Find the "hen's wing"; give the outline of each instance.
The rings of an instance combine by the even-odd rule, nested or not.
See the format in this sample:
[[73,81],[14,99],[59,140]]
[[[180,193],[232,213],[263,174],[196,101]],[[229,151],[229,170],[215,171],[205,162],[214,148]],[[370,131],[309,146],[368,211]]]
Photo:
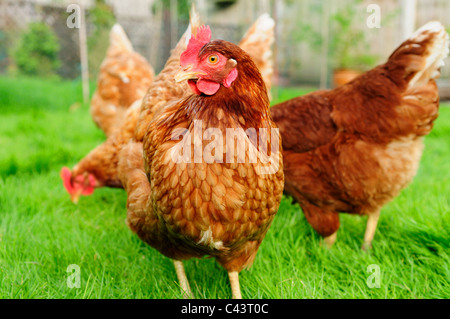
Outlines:
[[262,14],[246,33],[239,44],[240,47],[250,55],[260,72],[266,85],[267,90],[269,93],[272,86],[272,78],[274,71],[272,45],[274,43],[275,37],[274,31],[275,29],[275,21],[267,14]]
[[[118,164],[119,176],[127,193],[127,225],[142,238],[156,243],[163,233],[158,230],[158,219],[149,205],[150,199],[151,187],[144,168],[143,149],[142,143],[128,143],[121,149]],[[144,231],[150,229],[153,231]],[[148,228],[143,227],[144,225]]]
[[114,130],[118,128],[124,117],[126,109],[135,101],[142,98],[154,79],[154,70],[144,58],[133,50],[132,46],[121,26],[116,23],[110,33],[110,45],[108,49],[107,54],[101,66],[98,82],[98,86],[91,103],[91,114],[95,123],[103,130],[106,136],[110,136]]
[[330,142],[336,135],[337,129],[331,117],[332,105],[328,97],[329,91],[318,91],[313,93],[284,102],[271,108],[271,114],[273,119],[279,128],[282,136],[283,150],[287,150],[299,153],[307,152]]

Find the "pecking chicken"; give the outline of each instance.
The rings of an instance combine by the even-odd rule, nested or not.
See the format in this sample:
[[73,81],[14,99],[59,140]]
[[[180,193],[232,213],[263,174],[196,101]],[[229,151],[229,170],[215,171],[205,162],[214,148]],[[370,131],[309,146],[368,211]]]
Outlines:
[[108,137],[106,141],[95,148],[70,170],[68,167],[62,167],[60,174],[65,188],[71,197],[72,202],[77,203],[80,196],[85,196],[92,195],[95,189],[100,187],[123,188],[122,184],[118,176],[118,172],[117,168],[119,159],[119,154],[122,147],[134,136],[134,132],[140,109],[142,100],[137,100],[127,109],[121,124],[118,130]]
[[[252,264],[258,249],[278,209],[282,195],[284,180],[283,176],[280,137],[270,117],[268,96],[264,82],[256,66],[248,54],[234,44],[220,40],[211,41],[210,27],[202,27],[193,33],[186,50],[181,56],[180,61],[182,68],[175,77],[177,82],[186,81],[194,93],[160,107],[155,113],[143,133],[142,142],[136,141],[124,147],[120,155],[119,172],[128,195],[127,208],[127,221],[129,226],[142,240],[173,260],[182,289],[188,296],[192,296],[181,260],[207,255],[212,256],[228,271],[233,298],[241,298],[238,276],[239,272]],[[267,159],[269,147],[271,160]],[[231,130],[237,135],[228,135]]]
[[336,234],[340,225],[339,212],[369,216],[364,239],[363,249],[370,248],[375,232],[381,208],[399,194],[412,180],[418,169],[423,147],[423,137],[430,132],[438,115],[439,97],[435,80],[440,74],[439,70],[448,54],[448,34],[439,22],[431,22],[421,28],[395,50],[386,63],[369,71],[343,87],[328,91],[320,91],[279,104],[271,109],[272,117],[279,127],[282,136],[285,179],[285,192],[293,196],[300,204],[307,220],[316,231],[325,238],[325,243],[331,246],[336,239]]
[[107,51],[106,57],[102,63],[98,80],[97,89],[94,93],[91,103],[91,114],[94,121],[100,129],[102,129],[107,137],[109,136],[117,129],[124,118],[126,110],[137,100],[142,99],[153,80],[154,76],[154,71],[150,64],[139,54],[134,51],[132,46],[123,29],[119,24],[115,24],[110,32],[110,45]]
[[[107,138],[105,142],[94,149],[71,170],[65,166],[61,171],[61,175],[65,188],[71,196],[73,202],[77,202],[80,196],[91,195],[97,187],[122,187],[117,168],[121,149],[134,135],[136,130],[137,140],[142,141],[145,129],[156,110],[170,101],[179,99],[191,91],[186,83],[174,83],[173,78],[179,69],[179,59],[181,54],[186,48],[188,37],[191,31],[190,26],[172,52],[164,68],[154,80],[142,102],[136,102],[125,111],[123,122],[119,122],[119,128]],[[241,48],[253,52],[252,58],[256,60],[262,74],[267,87],[271,87],[272,61],[271,45],[274,35],[274,21],[267,15],[263,15],[253,24],[240,43]],[[191,25],[194,30],[200,26],[200,18],[194,8],[191,12]],[[142,104],[142,113],[139,105]],[[256,46],[258,50],[251,49]]]

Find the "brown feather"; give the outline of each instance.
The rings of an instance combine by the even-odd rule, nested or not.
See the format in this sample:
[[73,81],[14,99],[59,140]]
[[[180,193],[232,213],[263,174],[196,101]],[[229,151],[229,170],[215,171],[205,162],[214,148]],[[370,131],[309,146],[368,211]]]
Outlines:
[[98,79],[97,88],[93,96],[90,109],[92,117],[97,126],[103,130],[106,136],[110,136],[115,130],[119,128],[127,109],[137,100],[141,100],[147,89],[152,83],[154,76],[154,71],[150,64],[139,54],[133,51],[131,44],[125,34],[123,30],[119,25],[115,25],[111,31],[110,36],[110,45],[105,58],[101,65]]
[[448,53],[448,37],[442,27],[438,30],[420,32],[405,42],[394,52],[386,63],[367,72],[345,86],[329,91],[321,91],[291,100],[273,107],[271,113],[281,132],[284,152],[285,190],[299,202],[309,223],[323,236],[328,236],[336,232],[339,227],[339,211],[354,214],[370,214],[377,211],[396,196],[411,182],[417,171],[423,148],[422,137],[429,133],[438,114],[439,100],[437,87],[434,78],[442,60]]

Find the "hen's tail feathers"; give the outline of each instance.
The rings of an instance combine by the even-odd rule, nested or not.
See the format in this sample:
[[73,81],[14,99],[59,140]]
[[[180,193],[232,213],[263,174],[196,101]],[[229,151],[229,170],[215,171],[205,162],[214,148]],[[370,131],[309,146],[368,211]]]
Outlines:
[[250,55],[258,68],[262,76],[268,90],[269,92],[272,85],[272,78],[274,71],[273,53],[271,47],[275,40],[275,21],[271,18],[269,14],[262,14],[246,33],[240,43],[240,47]]
[[191,28],[190,29],[191,33],[195,35],[197,34],[197,29],[200,27],[201,23],[200,15],[196,9],[195,5],[193,2],[190,12],[190,24]]
[[402,70],[402,74],[397,74],[401,77],[397,80],[406,80],[409,89],[427,84],[429,80],[436,79],[440,77],[440,68],[445,65],[444,60],[449,55],[449,36],[444,27],[440,22],[434,21],[425,25],[419,29],[394,52],[389,59],[388,63],[391,70]]
[[134,52],[133,51],[133,47],[129,39],[120,24],[116,23],[112,28],[110,32],[110,47],[108,51],[110,51],[107,53],[114,53],[118,51]]
[[200,26],[201,22],[199,13],[196,9],[194,2],[191,7],[190,14],[190,22],[186,31],[184,34],[184,43],[187,48],[187,46],[192,34],[195,35],[197,34],[197,30]]

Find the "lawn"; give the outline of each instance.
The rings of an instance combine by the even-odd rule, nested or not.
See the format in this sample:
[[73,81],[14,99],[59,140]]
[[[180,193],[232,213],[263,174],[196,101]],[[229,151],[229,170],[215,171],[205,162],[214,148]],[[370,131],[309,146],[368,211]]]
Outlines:
[[[104,136],[91,120],[87,106],[79,106],[81,88],[79,82],[56,82],[31,79],[0,78],[0,298],[181,298],[172,261],[140,241],[125,225],[126,193],[121,189],[99,189],[92,196],[82,198],[77,206],[72,204],[61,183],[59,172],[62,166],[72,166],[89,151],[104,140]],[[342,215],[337,244],[329,251],[320,245],[320,238],[307,223],[298,205],[293,205],[289,197],[284,198],[273,224],[262,244],[253,267],[248,271],[242,271],[240,278],[243,296],[247,298],[450,298],[450,202],[450,107],[442,107],[433,132],[425,140],[426,146],[419,172],[413,183],[397,198],[383,209],[372,252],[365,253],[360,250],[366,219],[362,217]],[[231,294],[227,274],[214,260],[206,259],[185,261],[186,271],[196,298],[229,298]],[[68,265],[79,265],[81,274],[81,288],[68,288]],[[372,272],[368,271],[370,265],[376,265],[381,271],[380,288],[368,288],[367,281]],[[278,101],[303,94],[306,90],[279,90]]]

